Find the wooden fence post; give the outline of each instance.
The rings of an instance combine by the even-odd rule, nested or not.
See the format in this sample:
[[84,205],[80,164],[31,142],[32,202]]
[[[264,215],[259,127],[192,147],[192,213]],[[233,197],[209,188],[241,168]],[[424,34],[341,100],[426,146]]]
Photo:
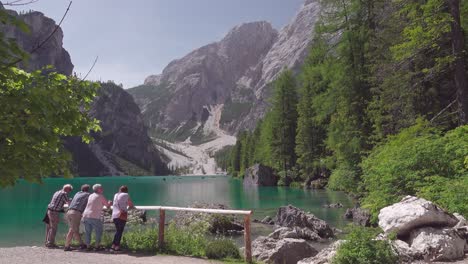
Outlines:
[[160,250],[163,250],[164,246],[164,237],[165,219],[165,210],[163,209],[159,209],[159,220],[158,245]]
[[247,263],[252,263],[252,259],[251,242],[251,235],[250,222],[250,218],[251,214],[244,216],[244,232],[245,252],[245,259]]

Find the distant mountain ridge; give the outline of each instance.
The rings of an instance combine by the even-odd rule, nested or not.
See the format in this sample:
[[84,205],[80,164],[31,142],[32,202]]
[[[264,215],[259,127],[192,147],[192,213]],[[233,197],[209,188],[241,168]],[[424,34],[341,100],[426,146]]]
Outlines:
[[[93,103],[90,115],[99,120],[103,132],[93,134],[94,142],[89,145],[82,142],[80,138],[65,138],[64,143],[66,148],[73,154],[73,171],[75,175],[84,176],[150,175],[168,175],[169,171],[160,153],[156,148],[148,135],[148,131],[144,123],[139,109],[130,94],[120,87],[112,83],[103,83],[98,96]],[[33,49],[53,32],[57,26],[55,22],[40,12],[31,12],[19,14],[14,11],[8,10],[9,13],[24,21],[30,28],[30,33],[25,33],[13,26],[1,26],[0,29],[7,37],[14,38],[22,49],[29,52]],[[59,27],[49,40],[35,53],[30,56],[29,60],[19,66],[28,71],[37,70],[49,65],[53,66],[57,72],[67,75],[71,75],[74,67],[69,54],[63,47],[63,32]]]
[[180,59],[174,60],[163,70],[162,74],[147,77],[143,85],[127,90],[132,94],[142,111],[144,119],[154,136],[176,141],[183,141],[202,142],[213,138],[205,122],[212,113],[211,109],[222,109],[219,127],[232,134],[245,129],[252,129],[258,120],[262,118],[268,105],[267,101],[270,96],[269,85],[284,68],[297,70],[306,56],[320,8],[318,0],[306,0],[292,22],[278,32],[267,22],[255,22],[243,24],[232,29],[222,40],[197,49]]

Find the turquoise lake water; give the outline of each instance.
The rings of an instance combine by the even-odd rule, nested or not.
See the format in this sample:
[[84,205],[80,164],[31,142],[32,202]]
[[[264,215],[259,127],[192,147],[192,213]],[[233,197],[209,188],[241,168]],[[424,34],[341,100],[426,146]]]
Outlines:
[[[342,218],[346,208],[354,206],[353,200],[343,193],[323,190],[307,190],[284,187],[244,187],[240,180],[224,176],[197,176],[191,177],[169,176],[167,177],[110,177],[65,179],[55,178],[45,179],[42,185],[20,181],[13,187],[0,189],[0,247],[35,245],[43,245],[45,225],[41,221],[53,193],[67,183],[73,184],[74,188],[72,195],[78,190],[83,183],[91,184],[99,183],[103,185],[106,198],[111,200],[120,185],[127,185],[129,189],[129,194],[136,205],[161,205],[186,207],[196,202],[224,204],[234,209],[249,209],[254,211],[254,218],[261,219],[267,215],[274,216],[278,207],[290,204],[312,213],[336,227],[342,227],[348,222]],[[322,208],[323,204],[334,203],[341,202],[345,207],[336,209]],[[62,236],[66,229],[65,222],[61,220],[59,236]],[[154,212],[149,212],[150,217],[156,216]]]

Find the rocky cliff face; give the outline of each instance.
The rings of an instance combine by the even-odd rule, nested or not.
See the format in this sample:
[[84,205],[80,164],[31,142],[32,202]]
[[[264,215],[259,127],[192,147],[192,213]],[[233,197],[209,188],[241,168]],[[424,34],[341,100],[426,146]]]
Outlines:
[[[32,12],[19,14],[14,11],[8,10],[8,13],[15,16],[20,20],[24,21],[28,26],[31,32],[24,32],[17,27],[9,26],[2,26],[1,31],[5,33],[5,37],[15,39],[20,47],[27,52],[29,52],[33,50],[49,36],[55,29],[57,25],[56,25],[55,21],[45,16],[43,13],[34,11]],[[20,67],[26,70],[30,71],[43,68],[44,67],[50,65],[54,66],[57,72],[67,75],[71,75],[74,67],[69,54],[63,47],[63,33],[60,27],[52,36],[44,45],[33,54],[30,55],[29,59],[21,64]]]
[[[82,143],[81,138],[65,138],[64,143],[66,148],[72,153],[73,159],[74,173],[79,176],[130,175],[160,175],[169,174],[168,170],[155,146],[149,137],[139,109],[130,95],[120,87],[112,83],[103,83],[99,95],[95,100],[90,115],[99,120],[102,131],[93,135],[95,141],[89,145]],[[44,41],[56,28],[56,23],[39,12],[32,12],[21,14],[8,10],[9,13],[24,21],[30,27],[30,33],[25,33],[13,26],[1,26],[0,30],[9,38],[14,38],[22,49],[28,52],[36,48],[38,44]],[[71,76],[74,67],[71,61],[69,53],[62,47],[63,41],[63,32],[59,27],[51,38],[25,62],[18,66],[29,71],[37,70],[49,65],[53,66],[56,71]]]
[[257,121],[263,117],[268,106],[267,100],[271,95],[270,85],[285,68],[290,69],[297,72],[302,64],[308,52],[312,38],[315,25],[319,16],[320,6],[318,0],[306,0],[302,7],[293,19],[287,26],[280,30],[279,37],[271,49],[255,68],[256,70],[251,72],[239,80],[239,84],[248,87],[254,91],[255,95],[255,104],[247,116],[229,125],[227,128],[232,131],[238,131],[244,128],[252,129],[256,124]]
[[144,117],[151,128],[158,133],[184,141],[187,136],[203,130],[204,124],[210,114],[210,109],[214,106],[224,104],[231,99],[232,95],[237,89],[237,81],[246,74],[248,70],[256,65],[269,51],[277,38],[277,33],[268,22],[255,22],[243,24],[232,29],[221,41],[207,45],[192,52],[183,58],[172,61],[163,71],[161,75],[154,75],[147,78],[144,85],[129,90],[142,110]]
[[118,86],[112,83],[103,83],[99,92],[99,96],[95,99],[90,115],[99,120],[102,131],[93,135],[94,141],[89,146],[76,139],[67,139],[67,148],[71,151],[74,158],[74,170],[76,174],[84,176],[129,175],[167,175],[169,172],[160,155],[149,137],[139,109],[130,94]]
[[258,120],[263,117],[267,105],[266,101],[270,95],[269,85],[283,69],[288,68],[295,70],[300,66],[307,52],[312,36],[314,25],[318,17],[319,7],[318,0],[307,0],[291,23],[278,33],[268,22],[245,23],[232,29],[221,41],[210,44],[194,51],[182,58],[172,62],[163,70],[162,74],[149,76],[143,85],[129,90],[142,110],[145,121],[156,136],[183,141],[187,139],[210,139],[212,127],[205,123],[213,113],[214,108],[222,110],[221,117],[215,127],[224,129],[233,134],[240,130],[253,128]]

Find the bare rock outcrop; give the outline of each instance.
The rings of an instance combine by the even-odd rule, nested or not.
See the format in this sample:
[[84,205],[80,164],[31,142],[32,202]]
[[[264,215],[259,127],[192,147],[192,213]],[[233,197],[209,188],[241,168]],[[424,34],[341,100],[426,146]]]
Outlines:
[[458,222],[457,218],[430,202],[424,199],[412,196],[405,196],[400,202],[384,208],[380,210],[379,217],[379,227],[381,227],[384,232],[388,233],[395,231],[399,236],[403,236],[407,235],[416,228],[425,226],[446,227],[454,227]]

